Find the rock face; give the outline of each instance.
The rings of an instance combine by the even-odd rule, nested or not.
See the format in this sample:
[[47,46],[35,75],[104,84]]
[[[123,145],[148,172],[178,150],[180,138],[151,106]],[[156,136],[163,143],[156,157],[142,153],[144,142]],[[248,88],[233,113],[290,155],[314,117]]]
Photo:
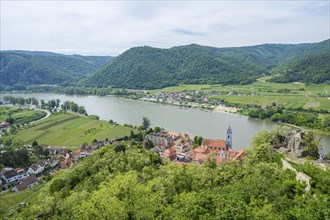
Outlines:
[[283,143],[282,151],[287,150],[285,151],[293,154],[297,157],[304,157],[308,155],[308,153],[304,148],[302,139],[307,132],[306,130],[293,130],[289,132]]

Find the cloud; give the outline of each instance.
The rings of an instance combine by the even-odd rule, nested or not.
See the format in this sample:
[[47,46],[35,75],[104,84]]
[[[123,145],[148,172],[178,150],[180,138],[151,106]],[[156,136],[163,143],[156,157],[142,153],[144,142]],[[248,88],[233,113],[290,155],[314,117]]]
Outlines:
[[73,52],[82,54],[105,55],[118,55],[131,47],[146,45],[164,48],[194,43],[217,47],[240,46],[267,43],[287,43],[316,42],[329,38],[329,1],[217,1],[126,1],[122,2],[116,1],[1,1],[1,39],[0,46],[2,50],[12,49],[62,51],[68,53]]
[[197,32],[192,31],[183,29],[174,29],[173,32],[178,34],[192,36],[201,36],[205,35],[205,33]]

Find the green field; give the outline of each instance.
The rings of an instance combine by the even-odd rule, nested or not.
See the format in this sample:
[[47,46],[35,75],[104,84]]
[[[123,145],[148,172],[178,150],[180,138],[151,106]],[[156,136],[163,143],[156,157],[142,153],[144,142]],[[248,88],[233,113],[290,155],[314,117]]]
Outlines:
[[14,192],[6,192],[1,194],[0,197],[0,219],[3,214],[8,214],[15,211],[18,207],[18,204],[22,202],[28,203],[28,202],[32,201],[34,197],[38,194],[38,191],[44,186],[41,184],[38,185],[33,187],[25,190],[18,193]]
[[42,144],[46,144],[54,146],[79,146],[83,143],[91,144],[94,139],[101,140],[108,138],[118,138],[122,137],[126,135],[130,135],[131,128],[119,125],[112,126],[108,122],[99,120],[94,120],[90,118],[77,115],[73,114],[55,114],[41,121],[29,126],[19,130],[15,136],[23,140],[24,144],[31,144],[35,140]]
[[[207,93],[213,91],[221,93],[215,96],[208,96],[212,99],[220,98],[225,100],[227,103],[239,105],[253,104],[260,105],[270,105],[274,102],[278,105],[293,109],[298,108],[302,108],[307,109],[311,108],[316,110],[323,109],[330,110],[330,100],[324,96],[330,93],[330,84],[315,84],[293,83],[270,83],[266,82],[267,77],[263,77],[253,84],[247,85],[232,85],[228,86],[216,85],[183,85],[150,91],[151,93],[164,92],[179,92],[202,91]],[[235,92],[247,94],[248,95],[227,95],[228,92]],[[280,91],[285,89],[289,89],[289,92]]]
[[0,122],[3,121],[4,121],[10,116],[15,120],[14,123],[17,124],[23,124],[28,123],[32,121],[37,120],[45,116],[46,114],[46,112],[39,110],[25,109],[14,106],[1,106],[0,109]]

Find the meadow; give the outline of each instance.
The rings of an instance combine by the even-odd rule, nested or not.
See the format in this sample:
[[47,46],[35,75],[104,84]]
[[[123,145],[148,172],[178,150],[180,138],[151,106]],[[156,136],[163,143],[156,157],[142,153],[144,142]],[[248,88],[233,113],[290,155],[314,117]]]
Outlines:
[[38,191],[43,187],[43,183],[33,187],[25,190],[18,193],[11,191],[10,191],[0,194],[0,217],[16,211],[19,207],[19,203],[23,202],[26,203],[33,201],[38,193]]
[[53,146],[67,146],[71,147],[75,146],[79,146],[83,143],[91,144],[94,139],[101,140],[108,138],[118,138],[126,136],[129,136],[132,129],[121,125],[111,125],[105,121],[91,119],[91,118],[68,113],[66,114],[54,114],[47,118],[39,122],[37,122],[21,129],[14,135],[22,140],[26,144],[31,144],[35,140],[42,144],[47,144]]
[[14,106],[1,106],[0,109],[0,122],[5,121],[9,116],[13,118],[15,124],[23,124],[28,123],[32,121],[37,120],[45,116],[46,114],[46,112],[39,110],[25,109]]

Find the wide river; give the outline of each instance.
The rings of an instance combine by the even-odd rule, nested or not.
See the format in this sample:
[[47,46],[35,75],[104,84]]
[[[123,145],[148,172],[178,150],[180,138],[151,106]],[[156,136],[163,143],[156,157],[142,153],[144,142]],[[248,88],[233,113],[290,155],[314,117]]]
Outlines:
[[[233,148],[236,150],[249,147],[252,137],[262,130],[269,130],[280,124],[267,120],[254,119],[244,116],[234,114],[189,108],[180,107],[154,103],[111,96],[72,96],[56,94],[32,93],[28,94],[2,94],[1,96],[9,95],[27,98],[34,97],[40,100],[42,99],[46,101],[54,99],[60,99],[62,104],[65,101],[71,101],[75,102],[79,105],[85,106],[86,111],[90,114],[98,115],[100,119],[109,120],[111,119],[121,124],[128,123],[128,124],[139,125],[142,123],[142,117],[145,116],[150,119],[152,127],[159,126],[171,131],[186,133],[192,138],[197,135],[207,138],[214,138],[225,139],[226,129],[231,126],[233,133]],[[330,152],[330,136],[321,135],[321,143],[323,146],[323,152]]]

